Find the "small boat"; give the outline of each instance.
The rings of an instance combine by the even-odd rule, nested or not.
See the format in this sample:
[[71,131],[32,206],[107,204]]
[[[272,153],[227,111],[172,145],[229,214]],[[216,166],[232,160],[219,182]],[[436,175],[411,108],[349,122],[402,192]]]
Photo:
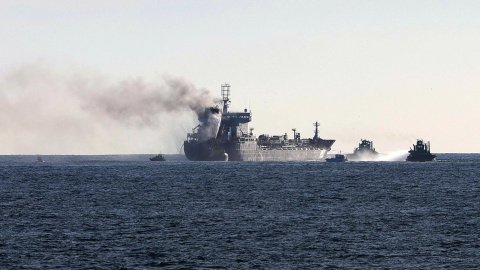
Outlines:
[[42,158],[40,157],[42,156],[37,156],[37,162],[44,162]]
[[162,154],[158,154],[158,155],[149,159],[152,161],[166,161],[166,160]]
[[348,160],[345,155],[341,154],[335,154],[335,157],[331,158],[326,158],[326,161],[329,162],[344,162],[348,161]]
[[419,162],[434,161],[436,160],[436,155],[430,153],[430,142],[424,143],[422,139],[417,139],[417,144],[412,146],[414,148],[409,150],[409,156],[407,156],[406,161],[415,161]]

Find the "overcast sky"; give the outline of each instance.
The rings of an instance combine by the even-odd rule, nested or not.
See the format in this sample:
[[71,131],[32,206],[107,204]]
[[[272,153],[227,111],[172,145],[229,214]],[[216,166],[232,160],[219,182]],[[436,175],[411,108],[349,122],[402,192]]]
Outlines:
[[186,135],[198,122],[191,106],[168,107],[174,96],[178,85],[196,93],[206,89],[215,97],[220,97],[220,85],[226,82],[231,84],[233,110],[252,109],[254,134],[292,134],[293,127],[304,137],[313,137],[314,121],[321,122],[320,137],[337,140],[332,150],[350,153],[362,139],[373,140],[377,151],[384,153],[408,149],[419,138],[431,141],[432,153],[480,152],[480,1],[162,1],[0,1],[0,154],[85,154],[178,153]]

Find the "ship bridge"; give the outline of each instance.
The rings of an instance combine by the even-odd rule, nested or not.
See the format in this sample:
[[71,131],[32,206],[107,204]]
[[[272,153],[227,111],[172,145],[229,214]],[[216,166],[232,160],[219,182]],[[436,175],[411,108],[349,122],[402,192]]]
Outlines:
[[222,89],[223,109],[222,117],[220,127],[221,139],[227,141],[231,139],[248,135],[248,123],[252,121],[252,117],[251,113],[246,109],[242,112],[231,112],[228,110],[230,102],[230,85],[226,83],[222,85]]
[[247,109],[243,112],[228,112],[222,115],[221,126],[222,131],[223,129],[223,134],[222,138],[226,140],[230,140],[230,139],[243,136],[248,135],[248,124],[252,119],[251,112],[247,112]]
[[245,109],[245,112],[227,112],[227,113],[222,115],[222,120],[228,121],[240,124],[245,123],[247,123],[251,121],[251,112],[247,112]]

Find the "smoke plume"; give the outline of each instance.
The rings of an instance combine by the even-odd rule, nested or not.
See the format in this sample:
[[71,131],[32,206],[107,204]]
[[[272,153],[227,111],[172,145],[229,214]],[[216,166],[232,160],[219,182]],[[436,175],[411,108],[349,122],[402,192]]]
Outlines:
[[161,80],[149,82],[142,78],[130,78],[113,80],[97,71],[66,67],[59,69],[52,68],[42,62],[23,66],[0,75],[0,154],[53,154],[146,153],[158,152],[159,148],[165,152],[177,152],[188,130],[194,125],[195,117],[208,123],[210,119],[204,119],[204,110],[217,104],[209,90],[196,87],[185,79],[164,76]]
[[200,115],[198,120],[201,122],[198,132],[198,140],[202,142],[212,138],[215,138],[219,130],[222,115],[220,109],[217,107],[212,107],[205,109],[204,115]]
[[82,109],[97,114],[104,114],[117,121],[128,124],[143,125],[149,126],[156,124],[156,119],[160,113],[168,113],[189,110],[193,110],[199,117],[206,107],[214,106],[215,101],[209,90],[203,89],[198,89],[191,83],[183,79],[164,77],[164,84],[147,82],[140,78],[134,79],[129,79],[104,87],[101,91],[90,89],[86,92],[76,89],[83,102]]

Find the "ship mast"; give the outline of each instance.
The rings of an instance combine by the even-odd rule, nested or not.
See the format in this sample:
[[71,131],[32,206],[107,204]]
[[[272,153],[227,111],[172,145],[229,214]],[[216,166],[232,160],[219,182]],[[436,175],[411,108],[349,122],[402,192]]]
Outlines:
[[320,125],[317,120],[314,124],[315,128],[315,134],[313,140],[316,141],[319,139],[318,132],[319,134],[318,128]]
[[223,103],[223,110],[222,114],[224,114],[228,112],[228,108],[230,101],[230,84],[226,83],[221,85],[221,91]]

